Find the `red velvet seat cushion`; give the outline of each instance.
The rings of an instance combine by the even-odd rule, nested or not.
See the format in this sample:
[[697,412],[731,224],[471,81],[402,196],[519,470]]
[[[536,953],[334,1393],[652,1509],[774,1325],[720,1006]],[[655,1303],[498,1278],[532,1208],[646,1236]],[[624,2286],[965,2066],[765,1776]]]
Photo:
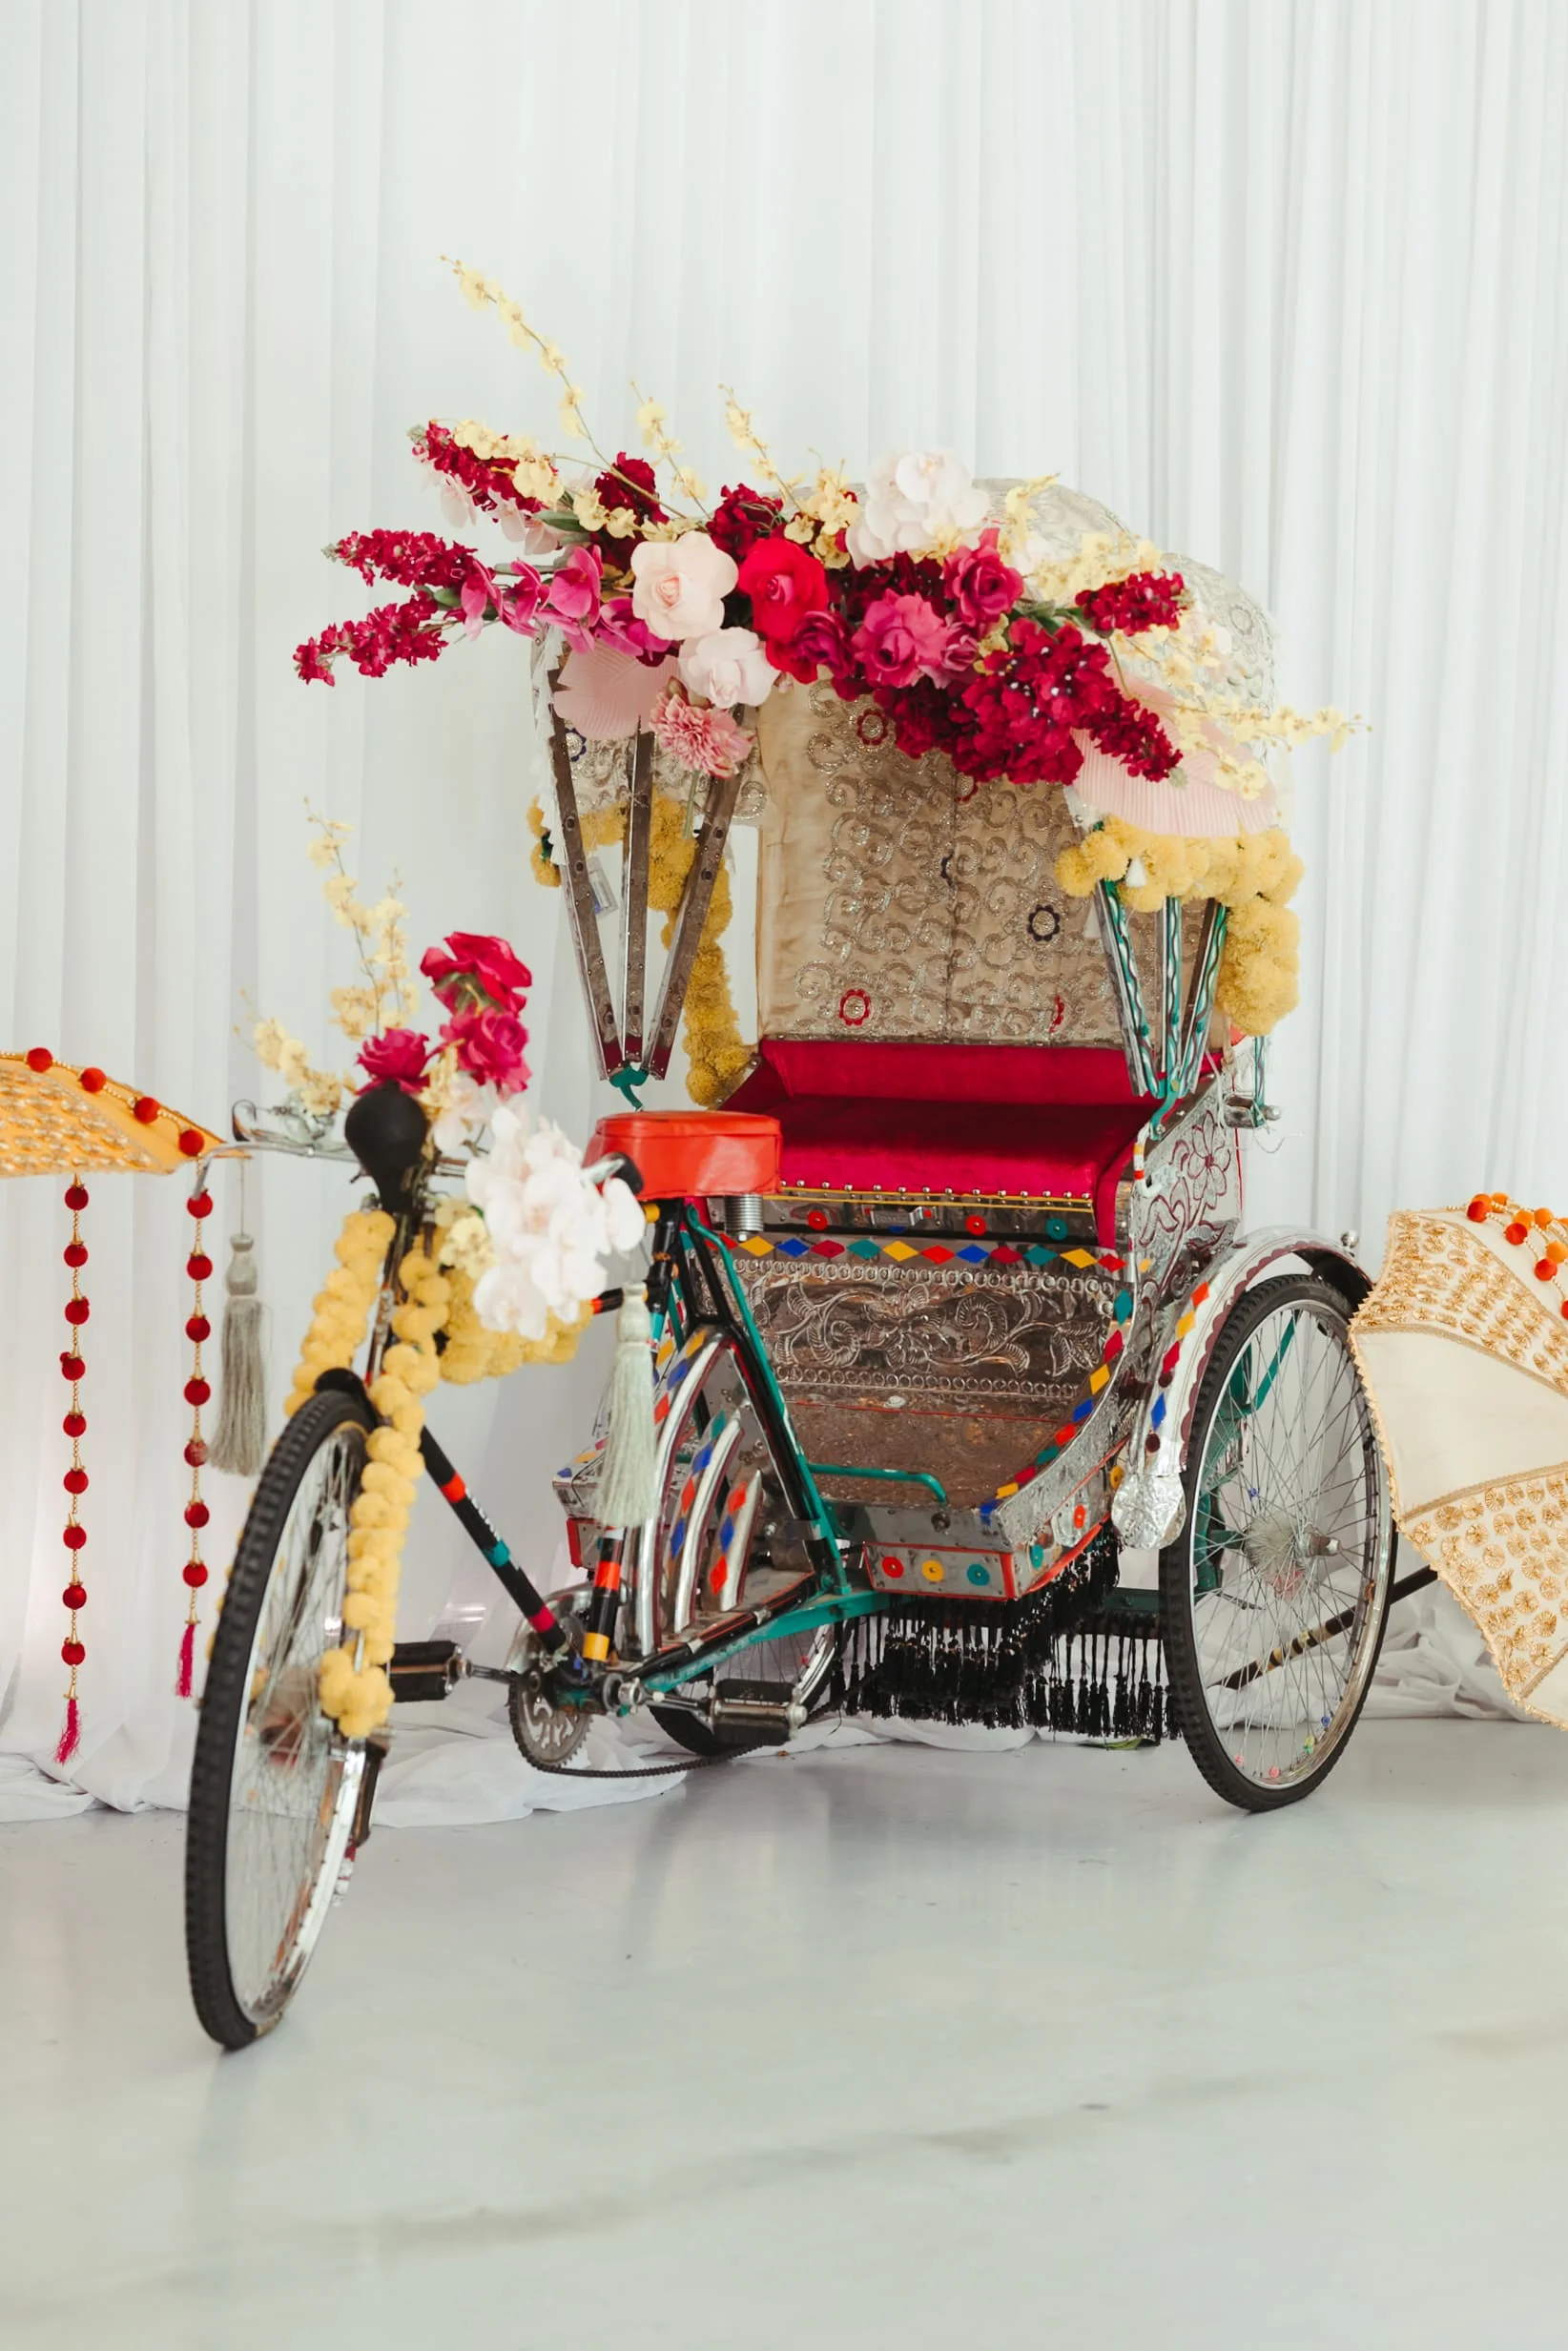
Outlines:
[[783,1129],[782,1180],[826,1190],[949,1191],[961,1195],[1069,1195],[1092,1202],[1102,1241],[1113,1240],[1115,1189],[1151,1104],[1132,1094],[1123,1056],[1115,1049],[880,1041],[770,1040],[761,1043],[759,1066],[731,1099],[731,1109],[773,1113]]
[[635,1163],[641,1178],[640,1197],[647,1199],[711,1198],[773,1192],[780,1180],[780,1127],[775,1118],[726,1109],[711,1112],[632,1111],[611,1115],[599,1122],[585,1155],[589,1162],[611,1153],[624,1153]]

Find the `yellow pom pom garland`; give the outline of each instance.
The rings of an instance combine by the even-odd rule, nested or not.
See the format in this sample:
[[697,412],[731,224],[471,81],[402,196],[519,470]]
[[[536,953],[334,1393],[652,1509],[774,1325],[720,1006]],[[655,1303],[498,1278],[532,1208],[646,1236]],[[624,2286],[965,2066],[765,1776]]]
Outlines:
[[[1134,912],[1153,912],[1168,897],[1218,900],[1229,910],[1215,996],[1216,1006],[1247,1034],[1265,1035],[1296,1004],[1298,988],[1299,921],[1288,905],[1305,868],[1279,828],[1228,839],[1152,835],[1113,815],[1058,857],[1055,876],[1068,895],[1086,897],[1101,881],[1116,881],[1126,905]],[[1143,878],[1130,882],[1125,877],[1136,861]]]
[[379,1293],[385,1258],[396,1229],[393,1218],[382,1209],[351,1211],[334,1247],[338,1266],[314,1302],[313,1316],[283,1408],[289,1417],[315,1392],[320,1375],[330,1369],[349,1369],[364,1339],[371,1310]]
[[397,1597],[403,1539],[423,1468],[421,1447],[425,1397],[442,1376],[434,1339],[446,1321],[452,1286],[421,1246],[405,1254],[397,1271],[402,1297],[392,1315],[393,1339],[368,1393],[383,1423],[368,1436],[368,1464],[350,1512],[344,1627],[356,1637],[323,1656],[320,1670],[320,1703],[348,1738],[363,1738],[385,1722],[394,1701],[385,1669],[395,1647]]

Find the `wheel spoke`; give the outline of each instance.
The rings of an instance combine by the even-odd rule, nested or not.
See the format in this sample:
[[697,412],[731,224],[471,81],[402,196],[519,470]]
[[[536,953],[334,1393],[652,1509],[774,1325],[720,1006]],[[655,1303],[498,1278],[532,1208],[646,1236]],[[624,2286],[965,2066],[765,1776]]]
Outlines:
[[1382,1613],[1366,1597],[1389,1572],[1390,1534],[1381,1459],[1342,1319],[1334,1308],[1298,1293],[1266,1312],[1239,1346],[1201,1430],[1195,1430],[1189,1470],[1194,1505],[1186,1539],[1190,1636],[1204,1708],[1232,1769],[1254,1784],[1275,1790],[1321,1772],[1358,1708],[1372,1666]]
[[305,1962],[320,1922],[324,1874],[336,1871],[357,1773],[344,1774],[345,1746],[317,1701],[320,1657],[341,1639],[350,1511],[365,1465],[365,1430],[356,1419],[330,1432],[307,1463],[279,1539],[251,1647],[230,1786],[225,1875],[225,1924],[230,1973],[237,2002],[253,2021],[265,2021],[285,2001]]

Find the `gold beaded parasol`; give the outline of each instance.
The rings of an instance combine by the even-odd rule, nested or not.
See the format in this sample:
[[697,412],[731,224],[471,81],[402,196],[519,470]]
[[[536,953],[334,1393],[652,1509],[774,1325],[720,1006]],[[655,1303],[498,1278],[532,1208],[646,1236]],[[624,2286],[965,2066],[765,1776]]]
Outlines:
[[154,1099],[107,1077],[101,1069],[60,1062],[41,1047],[23,1053],[0,1053],[0,1176],[17,1176],[111,1171],[172,1173],[222,1148],[222,1139]]
[[1546,1210],[1523,1211],[1502,1195],[1482,1195],[1463,1209],[1393,1215],[1385,1268],[1351,1327],[1351,1341],[1372,1401],[1390,1469],[1398,1526],[1477,1622],[1511,1698],[1531,1713],[1568,1728],[1568,1226]]
[[[59,1366],[70,1386],[70,1407],[62,1426],[72,1449],[62,1486],[69,1500],[65,1529],[67,1636],[59,1651],[70,1676],[55,1762],[63,1768],[76,1753],[81,1730],[77,1675],[88,1654],[79,1619],[88,1603],[82,1499],[91,1485],[80,1445],[89,1425],[83,1408],[85,1330],[92,1310],[80,1278],[90,1254],[82,1237],[81,1213],[90,1199],[82,1175],[105,1171],[164,1174],[199,1167],[224,1147],[219,1137],[159,1102],[108,1077],[100,1068],[58,1062],[46,1047],[0,1054],[0,1176],[70,1176],[64,1202],[72,1216],[71,1238],[64,1254],[72,1286],[65,1309],[68,1343]],[[203,1223],[213,1205],[199,1177],[187,1206],[193,1224],[186,1271],[193,1284],[193,1309],[185,1328],[195,1350],[184,1395],[193,1412],[192,1437],[184,1454],[192,1474],[184,1524],[189,1532],[187,1614],[175,1684],[176,1696],[190,1696],[198,1592],[209,1575],[200,1551],[200,1531],[210,1516],[200,1493],[200,1470],[209,1456],[199,1416],[212,1392],[202,1370],[201,1346],[211,1330],[202,1310],[202,1285],[213,1271],[202,1247]]]

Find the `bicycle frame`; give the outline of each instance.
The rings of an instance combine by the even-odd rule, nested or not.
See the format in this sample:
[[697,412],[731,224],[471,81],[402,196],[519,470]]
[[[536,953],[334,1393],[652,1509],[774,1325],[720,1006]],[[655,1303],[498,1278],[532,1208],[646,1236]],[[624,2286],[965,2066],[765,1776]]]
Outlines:
[[[814,1588],[772,1607],[735,1608],[696,1638],[658,1646],[644,1639],[635,1657],[612,1654],[613,1629],[624,1605],[650,1632],[650,1617],[637,1606],[644,1581],[655,1569],[659,1522],[604,1536],[592,1580],[594,1596],[580,1659],[552,1607],[535,1588],[428,1427],[420,1438],[425,1471],[506,1594],[549,1654],[552,1697],[565,1705],[596,1705],[624,1716],[640,1703],[709,1676],[760,1639],[789,1639],[889,1608],[887,1596],[852,1581],[836,1516],[817,1488],[742,1292],[725,1271],[726,1244],[689,1202],[656,1204],[647,1284],[654,1350],[700,1348],[704,1336],[730,1345],[764,1433],[791,1514],[803,1526]],[[363,1382],[354,1373],[326,1374],[327,1382],[363,1387],[372,1380],[396,1293],[396,1268],[422,1220],[412,1213],[402,1219],[389,1254]],[[400,1695],[427,1697],[445,1661],[430,1655],[431,1643],[400,1643],[392,1677]],[[595,1300],[595,1312],[615,1310],[624,1294],[616,1288]]]

